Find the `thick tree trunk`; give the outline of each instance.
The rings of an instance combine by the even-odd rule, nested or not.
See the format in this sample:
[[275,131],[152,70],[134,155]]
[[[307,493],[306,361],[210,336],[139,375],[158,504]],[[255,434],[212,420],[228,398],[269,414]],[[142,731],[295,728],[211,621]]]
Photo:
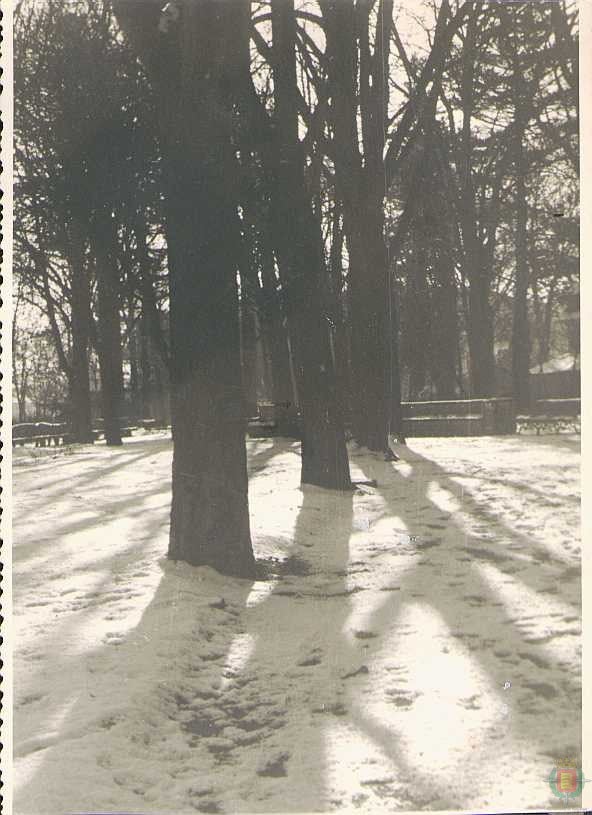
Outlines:
[[180,117],[171,125],[180,141],[167,151],[167,207],[171,308],[171,347],[172,413],[174,446],[173,487],[169,557],[198,565],[209,565],[224,573],[246,577],[254,575],[254,561],[250,539],[244,417],[241,382],[237,281],[238,238],[230,177],[232,166],[229,113],[221,83],[225,68],[211,49],[224,46],[222,39],[230,35],[226,19],[222,23],[212,7],[201,4],[186,10],[181,48],[195,75],[181,77]]
[[[128,344],[129,366],[130,375],[129,378],[129,387],[131,411],[132,417],[136,420],[142,418],[142,405],[141,388],[140,367],[141,363],[140,358],[141,353],[140,348],[139,333],[135,324],[128,325]],[[128,306],[131,310],[132,305]]]
[[432,348],[431,306],[426,275],[426,251],[421,238],[416,239],[413,232],[406,263],[406,285],[403,315],[403,341],[404,360],[409,374],[409,399],[413,401],[422,398],[424,394],[431,362]]
[[515,155],[516,187],[515,220],[515,279],[512,326],[512,372],[513,394],[517,411],[527,412],[530,406],[530,336],[528,318],[528,302],[529,272],[527,231],[528,211],[526,182],[526,166],[522,137],[523,129],[518,127],[514,145]]
[[209,565],[224,573],[248,576],[253,574],[254,566],[249,529],[244,415],[242,406],[236,262],[230,243],[235,221],[229,215],[229,204],[221,193],[217,177],[196,165],[190,177],[187,168],[175,174],[176,201],[168,201],[168,233],[171,276],[171,344],[172,414],[174,447],[173,470],[173,492],[169,557],[198,565]]
[[91,242],[96,264],[97,282],[98,338],[98,350],[101,384],[102,407],[106,445],[117,446],[122,444],[120,421],[123,405],[123,368],[120,308],[120,285],[118,268],[114,256],[114,227],[109,216],[96,215],[92,228],[93,234]]
[[489,267],[484,258],[484,252],[477,233],[477,216],[472,163],[473,153],[473,140],[471,126],[475,103],[475,62],[478,57],[477,40],[477,17],[480,9],[475,8],[469,17],[462,55],[461,90],[462,126],[458,156],[460,171],[460,215],[462,239],[462,261],[465,277],[469,282],[467,328],[470,362],[470,395],[474,398],[493,396],[495,391],[495,370],[493,316],[489,299],[490,290]]
[[256,261],[257,256],[254,237],[256,226],[248,216],[251,202],[242,202],[242,219],[236,219],[240,245],[239,256],[240,296],[239,305],[241,376],[245,417],[256,416],[260,384],[260,374],[258,362],[258,332],[257,313],[260,300],[260,286]]
[[[296,370],[296,379],[302,423],[302,483],[313,484],[332,489],[349,489],[351,485],[341,406],[338,394],[327,321],[322,311],[321,276],[324,263],[319,233],[309,203],[303,195],[294,203],[294,192],[291,201],[277,206],[277,215],[281,222],[281,235],[278,229],[277,248],[280,267],[284,273],[288,289],[286,297],[291,344]],[[302,179],[294,179],[293,184],[279,183],[278,188],[302,189]],[[285,375],[290,373],[282,362],[285,388]],[[284,174],[289,167],[284,163]],[[277,369],[274,364],[274,382]]]
[[388,449],[388,433],[392,408],[391,377],[394,370],[390,345],[393,340],[390,332],[392,328],[389,318],[389,298],[386,284],[387,268],[387,254],[382,232],[383,210],[381,201],[379,206],[360,208],[355,215],[348,209],[348,242],[350,261],[349,282],[352,334],[352,430],[355,441],[373,451],[384,451]]
[[[271,214],[270,200],[274,187],[272,168],[267,166],[259,170],[266,182],[245,188],[241,203],[245,228],[245,242],[247,253],[243,253],[243,262],[241,268],[241,318],[244,304],[247,320],[241,320],[243,356],[243,371],[246,375],[245,392],[251,390],[255,399],[258,391],[267,399],[285,407],[277,416],[284,416],[284,409],[295,416],[297,409],[297,397],[292,385],[291,366],[284,305],[279,291],[273,247],[274,219]],[[249,143],[244,151],[248,155],[253,148]],[[250,364],[245,372],[245,366],[250,356]],[[282,428],[278,426],[278,433],[282,433]]]
[[272,17],[274,56],[275,122],[278,135],[273,212],[276,219],[276,251],[287,289],[288,318],[296,363],[299,400],[302,418],[302,482],[335,489],[349,489],[351,485],[341,407],[339,403],[327,321],[323,311],[323,276],[326,272],[319,224],[315,217],[305,185],[304,172],[304,158],[298,138],[298,121],[295,41],[296,25],[293,0],[272,0]]
[[151,403],[151,383],[152,379],[151,374],[149,332],[146,315],[143,311],[140,320],[140,388],[141,418],[158,418],[153,415]]
[[[287,411],[295,417],[299,409],[299,398],[295,381],[292,374],[293,364],[288,336],[287,320],[283,319],[281,311],[278,310],[268,322],[268,332],[266,336],[271,363],[272,401],[277,404],[285,405]],[[282,434],[281,427],[277,431]],[[290,430],[293,423],[290,421]]]
[[341,208],[336,200],[334,205],[331,246],[329,264],[331,279],[332,346],[335,368],[338,394],[343,406],[344,420],[347,426],[351,426],[351,342],[347,303],[343,292],[344,284],[343,252],[345,241],[345,236],[341,223]]
[[273,252],[265,250],[262,254],[262,273],[263,289],[261,319],[262,342],[265,356],[269,358],[271,378],[271,391],[270,396],[275,403],[291,403],[291,407],[297,410],[298,400],[297,395],[294,390],[291,375],[291,364],[287,333],[287,328],[283,305],[279,296],[273,263]]
[[148,252],[147,241],[148,237],[145,223],[139,219],[134,226],[134,231],[136,239],[136,256],[138,265],[139,285],[139,291],[142,304],[143,321],[148,335],[151,340],[151,344],[159,355],[163,365],[167,367],[169,363],[169,351],[161,323],[161,318],[156,299],[151,262]]
[[489,282],[482,273],[473,272],[470,282],[469,297],[468,332],[468,339],[470,363],[470,397],[475,398],[484,398],[493,396],[495,392],[495,370],[493,316],[491,305],[489,301]]
[[[402,429],[391,421],[400,413],[400,391],[398,358],[399,354],[395,311],[388,312],[389,294],[384,282],[387,272],[384,243],[375,242],[374,251],[367,251],[367,262],[350,266],[350,311],[352,327],[351,349],[352,369],[351,373],[352,389],[352,429],[354,438],[360,445],[379,452],[388,450],[389,431],[398,435]],[[351,253],[350,257],[359,257],[358,253]]]
[[245,417],[254,416],[257,410],[258,392],[257,336],[256,313],[254,303],[254,294],[251,290],[250,284],[243,275],[241,282],[240,322],[241,344],[241,361],[242,383],[245,407]]
[[[263,344],[270,361],[271,375],[271,395],[273,403],[286,405],[286,412],[279,411],[280,423],[277,433],[293,434],[297,413],[299,409],[299,397],[295,379],[293,375],[294,363],[292,358],[285,298],[281,296],[276,275],[276,261],[273,250],[275,227],[275,218],[267,208],[264,214],[264,226],[261,236],[261,274],[263,286],[261,318],[260,322],[263,338]],[[273,197],[274,184],[272,179],[270,185]]]
[[81,235],[75,234],[70,246],[71,283],[72,313],[71,321],[72,331],[72,344],[69,383],[69,392],[71,405],[70,418],[70,428],[73,441],[80,443],[92,443],[94,439],[92,430],[89,378],[89,360],[88,356],[90,329],[90,284],[84,256],[84,242]]
[[169,415],[165,403],[169,374],[169,349],[163,328],[161,315],[158,307],[152,269],[152,263],[148,253],[148,240],[146,224],[139,218],[133,227],[136,238],[136,257],[138,265],[139,289],[141,304],[139,354],[140,380],[140,411],[143,418],[153,418],[161,422],[169,422]]
[[292,381],[290,351],[287,336],[287,330],[279,314],[278,318],[273,321],[270,344],[270,348],[272,375],[272,398],[275,403],[291,403],[291,407],[298,408],[298,396],[294,389]]
[[[328,69],[332,87],[331,110],[335,149],[336,188],[343,205],[343,216],[349,256],[349,312],[351,320],[351,415],[353,436],[358,443],[372,450],[383,451],[388,450],[388,436],[396,391],[393,379],[397,372],[393,357],[392,313],[388,287],[389,264],[384,235],[384,216],[383,197],[385,181],[383,160],[384,134],[382,116],[389,89],[381,86],[383,71],[382,61],[388,54],[392,7],[389,2],[384,3],[384,14],[380,13],[374,57],[370,57],[368,41],[368,8],[360,6],[356,9],[350,0],[328,0],[322,4],[327,41]],[[364,141],[364,162],[359,151],[357,112],[357,35],[360,40],[360,93],[362,126]]]
[[401,367],[400,324],[400,299],[394,278],[391,285],[391,338],[392,385],[391,402],[391,414],[390,433],[402,444],[407,443],[403,427],[402,394]]
[[457,293],[452,274],[443,285],[436,286],[432,291],[432,339],[431,378],[435,387],[437,399],[447,400],[454,399],[456,395],[458,334],[457,311]]
[[243,70],[242,53],[248,46],[248,5],[245,0],[221,3],[195,0],[182,6],[179,19],[168,28],[158,5],[141,0],[123,0],[115,5],[117,15],[147,65],[155,91],[164,163],[165,195],[170,280],[171,400],[174,444],[169,558],[197,565],[209,565],[224,573],[253,578],[256,569],[250,539],[244,417],[242,407],[237,283],[238,248],[230,92],[233,86],[233,69]]
[[554,276],[549,287],[547,298],[544,309],[544,315],[540,343],[540,350],[539,357],[541,368],[550,356],[551,337],[551,333],[553,318],[553,310],[555,303],[555,292],[557,277]]
[[397,398],[392,379],[398,368],[394,363],[392,351],[395,338],[391,334],[393,328],[389,282],[390,276],[388,252],[384,234],[384,199],[386,192],[386,178],[383,158],[388,117],[389,89],[388,81],[390,40],[393,10],[392,0],[380,0],[372,57],[369,46],[369,6],[358,6],[358,35],[360,51],[360,111],[363,139],[364,167],[357,200],[353,199],[353,215],[348,231],[352,239],[355,260],[351,270],[352,358],[355,362],[353,377],[357,387],[354,394],[353,419],[354,436],[359,443],[375,451],[388,452],[390,423],[393,400]]
[[17,400],[18,406],[18,421],[22,423],[27,421],[26,413],[26,396]]

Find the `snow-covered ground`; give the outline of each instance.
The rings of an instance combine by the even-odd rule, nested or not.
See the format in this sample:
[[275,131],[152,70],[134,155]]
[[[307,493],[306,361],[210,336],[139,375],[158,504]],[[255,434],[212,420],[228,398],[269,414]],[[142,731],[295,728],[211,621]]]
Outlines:
[[580,754],[580,643],[579,437],[561,436],[411,440],[394,464],[352,449],[352,476],[363,483],[350,496],[299,486],[299,445],[285,440],[248,442],[253,543],[257,557],[267,565],[268,579],[241,581],[166,560],[172,443],[158,434],[128,440],[123,448],[83,447],[68,452],[16,450],[14,463],[15,813],[112,812],[157,813],[361,810],[513,809],[561,807],[547,783],[557,757]]

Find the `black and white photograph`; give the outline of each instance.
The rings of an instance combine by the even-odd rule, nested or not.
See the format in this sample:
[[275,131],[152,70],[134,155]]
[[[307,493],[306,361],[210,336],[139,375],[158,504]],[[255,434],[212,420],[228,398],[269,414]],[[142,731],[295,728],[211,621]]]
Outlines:
[[4,48],[12,47],[3,143],[13,191],[3,204],[3,407],[5,539],[3,615],[9,619],[9,698],[1,716],[9,728],[7,815],[135,815],[581,811],[592,792],[592,756],[583,752],[580,302],[580,26],[584,0],[244,0],[2,0]]

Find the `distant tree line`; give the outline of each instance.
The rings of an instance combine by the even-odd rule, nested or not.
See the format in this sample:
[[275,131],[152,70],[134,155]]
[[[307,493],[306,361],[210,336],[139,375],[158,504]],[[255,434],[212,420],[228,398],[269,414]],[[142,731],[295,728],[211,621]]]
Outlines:
[[[245,419],[263,389],[272,401],[298,406],[302,429],[302,482],[333,489],[351,488],[345,433],[373,452],[389,455],[389,437],[402,435],[400,394],[486,397],[496,394],[496,339],[507,339],[511,350],[512,392],[520,408],[529,406],[529,367],[550,352],[554,316],[564,295],[578,289],[578,14],[568,1],[535,3],[464,2],[448,0],[422,5],[413,40],[390,0],[270,0],[174,0],[162,8],[162,0],[20,0],[15,12],[15,299],[42,312],[57,368],[66,382],[71,429],[78,442],[92,441],[89,370],[98,363],[107,444],[121,444],[124,372],[140,413],[154,389],[170,391],[174,448],[170,557],[246,576],[254,573],[247,496]],[[32,330],[15,322],[15,383],[23,392],[23,343]]]

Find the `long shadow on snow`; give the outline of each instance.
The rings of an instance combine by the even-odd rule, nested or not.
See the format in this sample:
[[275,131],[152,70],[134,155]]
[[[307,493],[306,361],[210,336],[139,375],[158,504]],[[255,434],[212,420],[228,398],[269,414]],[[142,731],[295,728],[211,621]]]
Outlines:
[[[113,810],[113,796],[119,811],[155,811],[150,796],[156,789],[161,801],[174,786],[181,799],[170,802],[170,812],[219,811],[215,791],[218,775],[222,787],[232,760],[221,731],[235,722],[245,683],[238,681],[231,694],[221,689],[225,680],[226,658],[240,629],[238,619],[252,586],[252,582],[221,578],[209,570],[194,569],[166,561],[160,582],[138,625],[120,641],[67,657],[56,653],[62,671],[80,679],[61,684],[66,693],[43,700],[44,707],[51,706],[51,712],[37,718],[38,732],[46,732],[55,710],[67,710],[66,720],[52,732],[51,737],[37,744],[34,738],[17,746],[17,756],[47,749],[26,786],[15,798],[19,811],[46,813],[48,790],[66,811],[79,811],[74,778],[93,772],[100,781],[96,787],[105,790],[105,800],[92,800],[93,811]],[[167,760],[179,751],[179,733],[183,734],[190,749],[184,757]],[[80,759],[73,745],[78,738],[85,744]],[[221,594],[226,597],[226,606],[211,610],[210,603],[218,604]],[[220,623],[212,625],[212,613],[220,616]],[[89,768],[88,761],[96,761],[96,769]],[[146,682],[152,671],[154,683]],[[253,733],[245,730],[244,737],[252,737]]]
[[[40,643],[51,659],[43,668],[49,682],[46,694],[38,700],[25,698],[20,713],[35,720],[16,725],[16,755],[24,756],[53,747],[62,751],[61,761],[41,761],[28,784],[23,806],[41,812],[46,810],[46,790],[63,790],[62,801],[72,801],[72,766],[63,744],[67,739],[91,738],[117,726],[124,731],[129,723],[131,738],[136,725],[129,722],[135,707],[157,688],[146,688],[143,670],[138,674],[134,666],[151,664],[151,655],[168,646],[178,636],[179,653],[171,652],[170,663],[180,668],[159,684],[160,703],[155,697],[153,707],[164,705],[168,719],[175,719],[193,751],[182,770],[193,783],[188,782],[185,799],[191,810],[215,811],[218,806],[215,791],[218,774],[220,795],[227,785],[227,764],[238,761],[256,762],[263,774],[251,773],[248,789],[238,789],[238,802],[247,794],[254,796],[266,778],[272,779],[282,770],[273,765],[277,757],[270,747],[268,766],[260,761],[286,707],[282,697],[275,706],[248,689],[256,677],[229,672],[226,663],[238,634],[236,621],[253,586],[252,582],[215,578],[217,589],[229,599],[229,608],[190,614],[170,598],[176,578],[169,563],[156,591],[137,626],[121,640],[81,653],[63,654],[62,642],[78,640],[81,622],[75,610],[90,606],[107,615],[119,596],[111,592],[127,569],[131,571],[145,548],[145,536],[151,532],[145,527],[134,530],[134,542],[116,553],[116,570],[110,569],[81,597],[82,605],[69,612],[60,627]],[[137,527],[145,513],[142,508],[129,511],[142,499],[170,488],[162,484],[108,503],[109,516],[134,516]],[[271,457],[291,449],[294,443],[281,441],[248,458],[256,473]],[[111,674],[110,688],[115,688],[121,698],[104,700],[94,690],[97,663],[102,674]],[[126,748],[121,755],[97,756],[97,773],[109,773],[126,764]],[[122,807],[142,808],[142,796],[124,787]],[[81,681],[51,685],[51,676],[75,675],[82,662]],[[225,725],[243,733],[234,746],[219,737]],[[212,612],[227,617],[226,625],[209,632],[206,626]],[[60,535],[89,530],[87,522],[61,525]],[[94,478],[98,490],[106,468],[94,468],[97,474],[82,478],[86,485]],[[212,576],[203,583],[197,577],[195,598],[201,600]],[[101,712],[104,703],[119,708],[116,717]],[[69,711],[62,725],[55,727],[55,716],[58,711]],[[132,464],[157,451],[152,449],[123,463]],[[213,789],[210,796],[197,781],[205,778]],[[51,738],[38,740],[35,734],[44,733],[52,729]],[[102,569],[104,557],[92,564]],[[210,687],[205,691],[202,683],[205,676]],[[151,512],[145,523],[155,521]],[[117,465],[107,468],[110,473],[118,469]],[[88,701],[98,695],[98,703]],[[159,754],[163,748],[160,744],[155,748]],[[148,775],[153,775],[154,759]],[[99,800],[92,805],[101,808]],[[192,685],[197,676],[197,688]]]
[[[141,518],[146,509],[140,504],[148,498],[160,494],[166,495],[170,490],[170,482],[158,482],[150,489],[138,492],[136,483],[131,485],[129,493],[110,501],[98,504],[95,518],[85,518],[79,521],[59,520],[52,524],[52,532],[51,536],[45,532],[40,540],[18,542],[18,526],[21,520],[17,517],[15,524],[16,531],[14,555],[16,567],[22,566],[22,575],[52,562],[61,563],[62,554],[58,551],[52,553],[51,549],[56,539],[81,532],[90,533],[94,527],[99,535],[105,522],[114,521],[119,517],[128,519],[136,517]],[[161,451],[152,449],[110,468],[96,468],[96,474],[86,475],[76,481],[75,488],[77,492],[83,492],[92,484],[94,492],[85,497],[85,503],[93,506],[93,495],[96,490],[101,490],[100,478],[111,474],[122,466],[138,464],[138,460]],[[292,442],[282,440],[271,447],[253,455],[249,455],[249,477],[255,476],[275,455],[292,450]],[[32,511],[36,514],[42,514],[43,501],[38,494],[33,497],[35,507]],[[50,553],[44,557],[37,554],[48,548]],[[27,561],[35,559],[27,568]]]
[[294,452],[300,443],[288,439],[275,437],[271,440],[253,440],[247,443],[248,465],[248,473],[250,478],[263,471],[270,460],[278,455],[289,452]]
[[[59,549],[52,551],[55,541],[62,537],[85,533],[85,537],[91,535],[93,528],[96,535],[104,534],[103,528],[105,524],[125,518],[127,520],[143,516],[147,510],[143,507],[138,505],[148,498],[161,494],[166,495],[170,490],[170,483],[156,485],[139,495],[135,491],[117,499],[101,503],[95,510],[95,517],[86,517],[78,521],[59,520],[52,524],[52,532],[51,537],[45,533],[40,540],[20,543],[16,539],[14,550],[14,562],[16,566],[33,558],[37,558],[36,562],[29,565],[29,570],[39,568],[52,562],[59,563],[63,556]],[[90,494],[87,503],[92,504],[93,498]],[[46,555],[40,554],[44,549],[50,552]],[[18,538],[18,525],[16,537]],[[24,572],[28,571],[25,566]]]
[[[521,714],[536,704],[541,722],[548,722],[548,739],[537,745],[541,753],[552,750],[552,741],[558,742],[556,753],[580,748],[581,692],[577,677],[570,677],[571,666],[565,666],[559,688],[547,670],[558,667],[544,651],[545,644],[558,634],[553,632],[543,640],[528,635],[528,623],[521,628],[521,622],[506,611],[503,601],[475,566],[484,563],[502,571],[504,564],[512,564],[512,556],[506,548],[493,540],[470,536],[427,497],[427,485],[434,481],[457,496],[461,489],[436,463],[407,448],[402,451],[404,461],[414,467],[404,480],[417,486],[415,503],[392,496],[398,488],[398,477],[391,464],[376,460],[368,468],[363,459],[353,460],[369,479],[377,479],[379,492],[385,501],[390,514],[403,520],[410,534],[418,536],[420,552],[422,535],[428,548],[404,574],[400,591],[389,595],[374,613],[370,624],[373,629],[387,631],[393,628],[406,604],[415,604],[434,609],[441,617],[454,637],[458,638],[499,690],[499,699],[509,705],[508,727],[515,729],[517,737],[528,738],[527,725]],[[432,797],[443,799],[447,808],[463,808],[464,804],[445,790],[433,789],[433,778],[420,766],[411,766],[403,752],[393,741],[393,732],[375,719],[354,711],[355,724],[376,741],[400,768],[402,777],[413,778],[416,790],[431,790]],[[465,495],[462,510],[477,511],[509,540],[533,543]],[[534,574],[544,567],[535,565],[511,571],[512,579],[524,583],[534,591],[541,591]],[[564,587],[557,579],[563,603],[571,609],[574,599],[574,586]],[[532,663],[533,669],[528,675],[517,674],[518,655]],[[427,583],[424,567],[437,557],[441,568],[428,572],[434,582]],[[503,685],[508,678],[512,679],[513,693],[503,695]],[[369,640],[370,656],[380,648],[380,640]],[[427,542],[424,523],[433,520]],[[532,690],[540,691],[539,698],[533,699]],[[576,606],[580,594],[575,587]],[[576,608],[573,619],[579,615]]]
[[[41,633],[41,639],[29,647],[29,651],[34,647],[37,655],[43,650],[48,656],[48,662],[40,664],[39,671],[49,675],[66,671],[69,659],[64,657],[62,643],[83,641],[81,627],[89,622],[79,615],[79,611],[95,610],[103,616],[110,614],[117,603],[135,595],[133,579],[143,567],[142,555],[146,554],[146,539],[155,539],[155,521],[160,528],[168,519],[168,508],[148,514],[142,509],[126,513],[126,517],[135,517],[133,539],[125,546],[112,553],[97,557],[73,569],[62,561],[58,552],[55,556],[56,563],[62,563],[57,574],[50,574],[48,581],[52,586],[52,576],[63,578],[71,576],[73,584],[64,592],[56,594],[50,587],[46,587],[48,593],[45,598],[36,586],[37,576],[41,566],[47,566],[48,558],[41,560],[37,557],[29,569],[20,570],[15,579],[15,611],[21,611],[19,596],[26,591],[35,591],[36,606],[47,606],[48,616],[62,618],[62,622],[52,624],[49,635],[44,627]],[[96,572],[97,578],[91,585],[81,589],[76,589],[76,577]],[[44,733],[44,716],[53,717],[53,709],[46,709],[35,722],[35,729]],[[36,673],[34,665],[20,681],[20,685],[34,684]],[[131,588],[130,592],[125,594],[121,590],[127,575]],[[166,549],[166,537],[163,541],[161,555]],[[60,700],[59,707],[68,700]],[[26,561],[32,556],[29,550]],[[53,690],[48,686],[49,695]]]
[[[342,633],[350,608],[337,601],[353,591],[345,579],[352,528],[352,496],[305,489],[294,535],[293,576],[285,572],[267,598],[243,611],[245,630],[241,633],[230,613],[224,632],[203,630],[198,612],[191,624],[190,638],[196,647],[186,650],[187,611],[171,603],[171,574],[167,570],[138,627],[118,646],[103,646],[87,656],[91,662],[111,649],[118,687],[127,687],[120,726],[125,731],[129,713],[148,691],[130,667],[149,660],[154,648],[167,647],[174,632],[179,632],[179,653],[169,661],[180,669],[165,680],[164,702],[169,718],[176,720],[194,750],[184,770],[193,769],[212,791],[206,793],[187,782],[186,798],[194,809],[213,812],[212,806],[224,807],[221,797],[232,810],[273,810],[282,797],[284,812],[326,808],[327,778],[326,734],[343,717],[349,716],[401,767],[403,776],[431,782],[419,767],[411,767],[393,740],[393,732],[348,707],[343,672],[360,665],[361,654]],[[507,645],[511,654],[519,650],[539,657],[536,644],[527,640],[491,594],[492,590],[459,555],[454,541],[467,539],[463,530],[447,519],[447,539],[428,551],[447,553],[456,571],[451,575],[445,565],[435,585],[426,586],[419,564],[405,574],[405,596],[424,595],[421,601],[434,607],[451,627],[462,635],[466,619],[471,621],[475,635]],[[393,516],[401,516],[412,535],[418,523],[418,511],[394,500],[387,485],[396,485],[396,476],[389,464],[378,463],[365,473],[371,478],[379,477],[379,489]],[[69,776],[53,764],[44,768],[43,762],[31,784],[34,793],[38,789],[39,811],[43,810],[43,794],[49,783],[66,787]],[[440,485],[457,493],[458,488],[437,465],[411,453],[412,476],[429,482],[436,474]],[[404,601],[391,595],[374,614],[371,627],[385,628],[394,624]],[[246,581],[226,581],[222,590],[229,598],[232,610],[241,614],[253,585]],[[500,686],[511,670],[483,648],[471,652]],[[312,530],[319,530],[329,544],[316,563],[307,557]],[[489,597],[495,610],[488,622],[480,622],[479,609],[473,609],[466,597]],[[254,647],[229,670],[228,659],[240,633]],[[577,691],[567,678],[560,704],[553,702],[565,723],[566,705]],[[81,725],[81,734],[91,735],[113,725],[98,714],[89,726]],[[223,725],[235,726],[243,721],[243,742],[223,739]],[[236,768],[237,787],[227,791],[228,763]],[[300,605],[299,614],[282,613],[288,598]],[[441,510],[420,492],[421,502],[441,518]],[[373,641],[368,641],[364,660],[372,656]],[[71,687],[70,698],[80,696],[82,688]],[[211,688],[204,694],[202,679],[207,678]],[[197,652],[207,642],[206,660]],[[56,740],[69,735],[66,728],[56,735]],[[454,585],[461,578],[462,598]],[[310,576],[299,562],[309,563]],[[429,474],[422,470],[422,462],[429,464]],[[63,658],[63,669],[68,670],[69,659]],[[270,458],[275,446],[261,456]],[[136,807],[142,807],[142,797],[138,795]],[[58,707],[70,700],[59,699]],[[517,706],[513,696],[506,700]],[[119,766],[115,755],[111,765]]]
[[[156,439],[146,441],[147,449],[137,452],[137,447],[125,446],[118,448],[114,448],[109,452],[117,454],[116,462],[106,466],[104,462],[85,470],[84,476],[75,475],[75,482],[77,490],[100,479],[113,474],[137,463],[141,460],[158,454],[172,448],[171,440]],[[55,469],[52,474],[47,473],[47,483],[35,489],[43,491],[43,498],[39,503],[39,507],[56,502],[62,496],[71,492],[73,475],[69,474],[56,479],[54,475]],[[55,463],[56,468],[75,466],[81,466],[81,462],[65,459]],[[64,482],[68,483],[64,488],[52,489],[57,485]],[[25,467],[18,475],[26,475]],[[14,494],[18,497],[18,485]],[[17,477],[14,484],[19,485]]]
[[[343,674],[352,663],[359,667],[359,654],[353,652],[342,633],[351,608],[344,601],[352,592],[345,579],[349,557],[349,540],[352,532],[353,494],[303,487],[302,501],[293,533],[293,547],[287,560],[278,566],[279,578],[266,598],[245,611],[246,630],[256,644],[241,674],[244,679],[256,679],[263,709],[276,709],[276,721],[273,730],[265,730],[259,747],[236,754],[237,773],[253,780],[229,802],[231,809],[237,811],[317,811],[330,808],[327,798],[327,775],[330,771],[326,738],[328,730],[347,715]],[[280,766],[275,777],[273,761],[279,757]],[[323,546],[320,550],[311,543],[313,536]],[[272,768],[264,766],[268,758]]]

